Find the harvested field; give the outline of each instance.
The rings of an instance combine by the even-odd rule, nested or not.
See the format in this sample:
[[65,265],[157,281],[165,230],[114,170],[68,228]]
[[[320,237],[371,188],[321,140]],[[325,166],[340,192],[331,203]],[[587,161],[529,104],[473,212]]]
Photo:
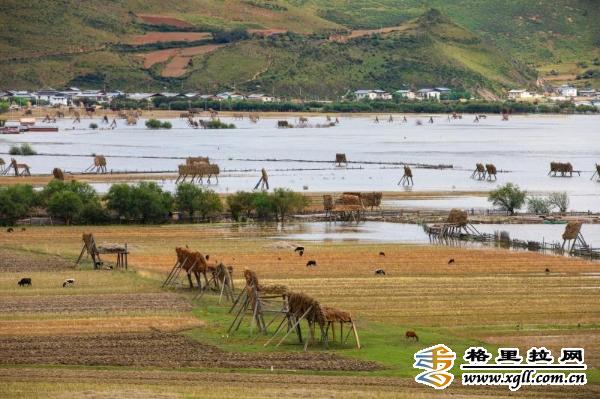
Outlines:
[[164,42],[188,42],[211,39],[213,35],[209,32],[150,32],[143,35],[134,35],[126,38],[124,42],[128,44],[140,45]]
[[189,61],[192,57],[210,53],[223,46],[224,45],[208,44],[204,45],[182,48],[176,48],[161,50],[145,53],[140,53],[136,56],[143,60],[144,66],[147,69],[152,67],[153,65],[166,62],[172,59],[172,61],[166,65],[163,71],[163,76],[181,76],[179,75],[169,75],[167,74],[179,73],[184,74]]
[[191,57],[187,57],[176,55],[166,64],[161,73],[161,76],[166,77],[178,77],[184,75],[189,64],[191,60]]
[[493,335],[479,335],[478,338],[490,343],[494,344],[517,347],[524,353],[533,346],[539,347],[543,346],[549,349],[554,353],[559,354],[561,348],[576,348],[580,347],[585,348],[585,360],[588,367],[600,367],[600,331],[587,331],[579,329],[570,331],[524,331],[519,334],[512,333]]
[[0,320],[0,336],[25,336],[50,335],[118,333],[123,332],[148,332],[158,330],[162,332],[174,332],[192,328],[196,328],[204,326],[203,322],[192,316],[178,315],[180,316],[141,316],[93,317],[77,318],[69,315],[67,319],[56,319],[54,315],[52,319],[32,319]]
[[[240,373],[199,372],[155,370],[134,371],[130,370],[100,370],[29,368],[0,368],[0,389],[4,386],[13,398],[36,398],[42,391],[53,397],[94,399],[122,397],[135,398],[161,398],[204,397],[210,391],[210,398],[229,398],[233,397],[256,398],[343,398],[356,397],[404,399],[409,398],[425,399],[433,397],[429,388],[417,385],[413,379],[392,377],[340,376],[276,374]],[[576,389],[552,387],[521,389],[518,397],[554,399],[567,397],[574,398],[591,398],[600,396],[599,386],[587,385]],[[436,392],[435,397],[457,399],[514,398],[515,394],[503,388],[495,387],[478,388],[453,385],[449,392]]]
[[0,272],[4,273],[15,272],[46,271],[70,270],[75,268],[74,263],[57,256],[20,251],[3,248],[0,248]]
[[160,15],[142,14],[137,14],[137,17],[144,23],[151,25],[164,25],[171,26],[179,28],[189,28],[193,27],[193,25],[183,20],[173,17],[164,16]]
[[343,358],[327,353],[239,353],[225,352],[213,346],[203,344],[181,335],[162,333],[128,333],[122,334],[51,336],[21,337],[0,337],[0,364],[60,364],[98,366],[107,365],[132,366],[227,368],[249,368],[266,369],[272,366],[277,369],[360,371],[376,370],[380,368],[376,363]]
[[117,312],[124,312],[145,311],[152,312],[159,311],[182,312],[191,310],[191,305],[188,300],[179,295],[171,293],[131,293],[129,294],[106,294],[99,297],[95,295],[61,295],[35,296],[3,297],[0,306],[0,314],[29,313],[102,313],[113,314]]
[[144,66],[147,69],[158,63],[162,63],[168,61],[172,57],[176,55],[179,49],[166,49],[147,53],[138,54],[136,55],[143,60]]

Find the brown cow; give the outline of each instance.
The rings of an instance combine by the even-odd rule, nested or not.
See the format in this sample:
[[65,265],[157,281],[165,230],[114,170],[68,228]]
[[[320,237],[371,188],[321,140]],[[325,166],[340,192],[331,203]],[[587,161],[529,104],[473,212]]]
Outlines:
[[418,343],[419,339],[417,335],[414,331],[406,331],[405,335],[406,339],[414,338]]

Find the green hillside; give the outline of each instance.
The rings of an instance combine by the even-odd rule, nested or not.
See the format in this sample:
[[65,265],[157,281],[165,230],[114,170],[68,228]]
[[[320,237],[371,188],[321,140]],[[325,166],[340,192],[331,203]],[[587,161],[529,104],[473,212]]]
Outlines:
[[[518,85],[534,85],[538,76],[553,84],[571,80],[582,86],[600,83],[600,44],[599,11],[592,0],[543,0],[529,1],[457,0],[453,1],[433,0],[221,0],[131,0],[97,1],[57,0],[51,1],[5,0],[0,3],[0,88],[30,88],[71,85],[144,90],[174,89],[212,91],[232,87],[270,92],[282,96],[335,97],[357,88],[381,87],[389,89],[410,86],[442,85],[468,89],[487,95]],[[195,42],[169,41],[171,32],[211,32],[214,39]],[[146,34],[165,34],[163,41],[132,45]],[[277,35],[270,36],[259,29],[278,29]],[[156,23],[156,17],[175,18],[162,24]]]

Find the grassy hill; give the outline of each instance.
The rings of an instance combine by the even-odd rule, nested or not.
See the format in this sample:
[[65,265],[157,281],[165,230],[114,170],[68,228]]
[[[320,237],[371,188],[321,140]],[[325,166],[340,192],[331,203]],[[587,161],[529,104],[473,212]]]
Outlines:
[[[450,2],[439,0],[352,0],[222,0],[118,0],[109,2],[65,0],[46,1],[6,0],[0,4],[0,88],[77,85],[84,87],[107,87],[142,90],[175,89],[210,91],[233,87],[293,96],[334,97],[360,87],[398,88],[407,86],[438,85],[466,88],[485,94],[496,93],[515,85],[534,85],[538,76],[555,83],[572,80],[583,86],[599,83],[600,31],[597,22],[600,12],[591,0],[546,0],[526,1],[458,0]],[[130,45],[132,36],[153,32],[189,32],[211,32],[213,39],[200,42],[158,42],[136,46]],[[277,29],[288,33],[270,36],[264,29]],[[156,17],[168,17],[162,25]],[[575,80],[578,75],[586,75],[586,79]],[[439,11],[427,11],[433,6]],[[212,46],[203,51],[202,45]]]

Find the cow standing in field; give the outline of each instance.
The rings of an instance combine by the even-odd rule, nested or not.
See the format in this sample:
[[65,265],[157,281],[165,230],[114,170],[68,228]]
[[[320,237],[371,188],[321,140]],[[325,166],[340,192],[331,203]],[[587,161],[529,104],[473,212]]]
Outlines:
[[22,287],[26,286],[30,286],[32,285],[32,281],[31,278],[21,278],[18,283],[19,286]]
[[414,331],[406,331],[405,336],[407,340],[413,338],[417,343],[419,340],[419,339],[417,335]]

